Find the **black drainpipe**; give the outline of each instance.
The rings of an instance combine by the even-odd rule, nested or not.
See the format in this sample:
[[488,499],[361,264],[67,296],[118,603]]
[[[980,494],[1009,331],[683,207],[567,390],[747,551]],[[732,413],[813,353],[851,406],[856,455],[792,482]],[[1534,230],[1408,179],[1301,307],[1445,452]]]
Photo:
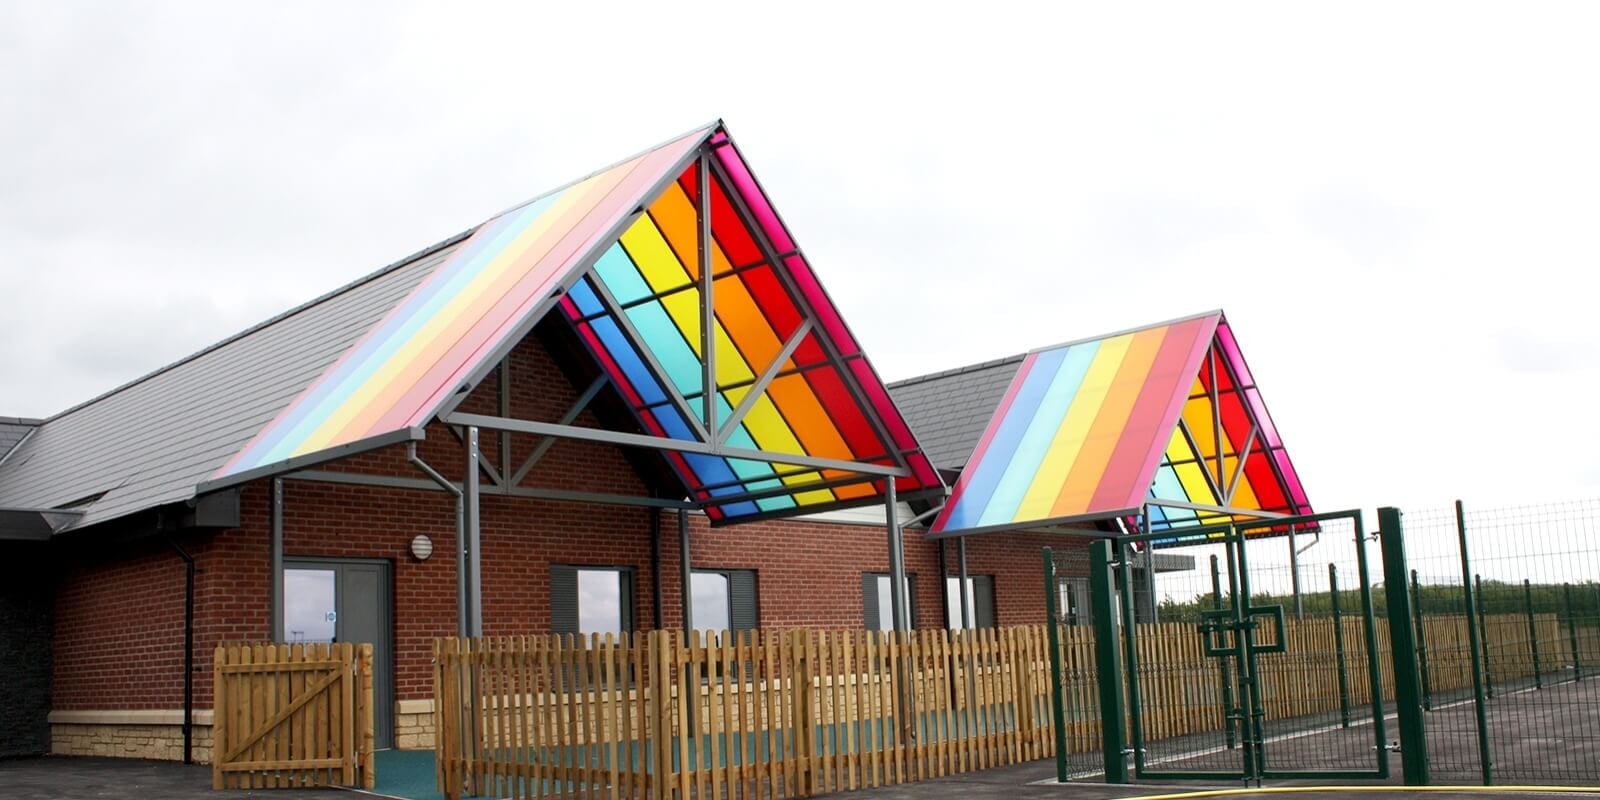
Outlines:
[[196,569],[194,558],[172,538],[166,538],[167,543],[185,562],[186,568],[185,585],[184,680],[183,764],[192,764],[192,725],[194,698],[193,680],[194,672],[194,630],[195,584]]
[[655,508],[648,509],[650,517],[650,533],[653,595],[653,627],[657,630],[662,629],[662,615],[663,593],[661,577],[661,538],[660,510]]

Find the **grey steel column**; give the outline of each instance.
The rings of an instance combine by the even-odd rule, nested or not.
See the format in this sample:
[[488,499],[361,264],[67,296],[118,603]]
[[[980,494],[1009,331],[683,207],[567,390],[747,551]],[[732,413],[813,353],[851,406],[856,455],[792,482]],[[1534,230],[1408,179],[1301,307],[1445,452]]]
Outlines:
[[1153,625],[1159,623],[1159,604],[1155,576],[1155,564],[1153,556],[1153,548],[1148,539],[1144,544],[1144,566],[1146,590],[1151,606],[1149,617],[1149,623]]
[[283,599],[284,583],[283,546],[283,532],[284,484],[282,478],[275,477],[271,483],[270,538],[269,550],[270,580],[269,598],[270,612],[270,623],[269,640],[276,642],[284,641]]
[[466,565],[469,549],[467,544],[465,514],[465,504],[463,496],[458,493],[455,498],[456,535],[455,540],[456,586],[457,636],[463,638],[470,636],[470,624],[468,608],[468,570]]
[[893,477],[885,478],[886,492],[886,519],[889,548],[891,603],[895,630],[901,631],[910,630],[908,602],[905,592],[905,575],[903,545],[897,507],[897,496]]
[[968,563],[964,536],[957,538],[958,548],[959,594],[961,613],[961,628],[966,629],[973,627],[971,610],[967,592],[968,580]]
[[1292,591],[1294,602],[1295,619],[1300,620],[1304,618],[1304,604],[1296,535],[1296,526],[1291,523],[1288,527],[1288,536]]
[[466,430],[467,459],[463,495],[467,577],[466,581],[468,636],[479,636],[483,635],[482,622],[481,562],[481,527],[479,461],[481,457],[479,427],[469,426]]
[[679,541],[681,598],[683,623],[683,629],[686,633],[693,630],[692,603],[692,571],[687,512],[680,508],[677,513]]

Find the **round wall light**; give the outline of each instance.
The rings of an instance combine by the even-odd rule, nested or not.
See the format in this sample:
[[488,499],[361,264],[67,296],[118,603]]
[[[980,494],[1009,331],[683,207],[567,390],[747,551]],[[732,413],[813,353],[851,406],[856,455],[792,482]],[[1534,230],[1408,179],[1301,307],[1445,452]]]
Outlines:
[[410,543],[410,553],[419,561],[425,561],[433,554],[433,544],[430,538],[424,534],[419,534],[412,539]]

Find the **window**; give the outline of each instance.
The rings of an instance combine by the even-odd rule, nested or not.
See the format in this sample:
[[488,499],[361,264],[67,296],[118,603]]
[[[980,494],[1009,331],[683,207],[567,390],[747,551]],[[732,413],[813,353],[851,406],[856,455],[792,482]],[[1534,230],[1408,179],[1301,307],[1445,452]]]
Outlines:
[[[971,615],[972,627],[994,627],[996,623],[994,603],[993,576],[985,575],[969,575],[966,584],[966,596]],[[962,627],[962,614],[960,589],[961,581],[960,577],[946,577],[946,609],[950,628],[957,629]]]
[[751,570],[695,570],[691,575],[692,598],[692,621],[695,629],[704,631],[749,630],[757,627],[756,573]]
[[1084,578],[1064,578],[1058,578],[1058,599],[1057,612],[1062,623],[1069,625],[1090,625],[1091,619],[1088,598],[1088,580]]
[[[1062,624],[1075,625],[1091,625],[1093,620],[1088,577],[1058,577],[1058,605],[1057,610]],[[1113,591],[1112,595],[1114,619],[1120,624],[1122,620],[1122,599],[1120,593]]]
[[598,634],[627,632],[633,630],[632,569],[615,567],[583,567],[556,565],[552,567],[551,586],[552,631],[556,633]]
[[[868,573],[863,576],[863,591],[865,611],[865,627],[869,630],[894,630],[889,575],[880,573]],[[908,604],[907,614],[914,628],[916,619],[915,582],[915,575],[908,573],[905,579],[905,593]]]

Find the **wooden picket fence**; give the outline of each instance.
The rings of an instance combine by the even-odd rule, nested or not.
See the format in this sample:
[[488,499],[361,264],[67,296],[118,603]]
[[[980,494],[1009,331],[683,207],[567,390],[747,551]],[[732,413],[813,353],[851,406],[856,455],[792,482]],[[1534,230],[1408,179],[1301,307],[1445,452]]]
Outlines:
[[667,631],[620,637],[523,636],[436,642],[437,763],[440,790],[451,798],[473,793],[521,797],[556,795],[665,798],[792,797],[895,784],[1051,756],[1052,752],[1048,654],[1042,625],[963,632],[748,631],[707,638]]
[[[438,787],[449,798],[482,793],[499,797],[788,798],[897,784],[1054,756],[1047,636],[1044,625],[961,632],[927,628],[904,633],[853,631],[747,631],[710,637],[673,631],[584,637],[544,635],[438,640],[434,646]],[[1162,623],[1136,629],[1145,741],[1222,730],[1226,717],[1219,659],[1204,656],[1194,624]],[[1264,707],[1270,720],[1338,712],[1339,704],[1334,621],[1325,617],[1286,621],[1287,652],[1260,656]],[[1101,731],[1092,631],[1086,627],[1059,627],[1066,745],[1070,753],[1099,751]],[[1496,682],[1533,674],[1525,615],[1486,618],[1487,645],[1496,655]],[[1372,695],[1365,633],[1359,617],[1342,618],[1348,701],[1359,718]],[[1552,614],[1536,618],[1542,672],[1553,672],[1569,659],[1565,630]],[[1442,646],[1430,668],[1435,693],[1469,688],[1471,677]],[[1392,699],[1392,670],[1386,620],[1376,620],[1381,697]],[[1430,645],[1464,629],[1462,620],[1428,617]]]
[[214,665],[213,788],[284,788],[339,785],[373,789],[375,781],[373,758],[374,728],[371,644],[296,645],[227,643],[216,648]]

